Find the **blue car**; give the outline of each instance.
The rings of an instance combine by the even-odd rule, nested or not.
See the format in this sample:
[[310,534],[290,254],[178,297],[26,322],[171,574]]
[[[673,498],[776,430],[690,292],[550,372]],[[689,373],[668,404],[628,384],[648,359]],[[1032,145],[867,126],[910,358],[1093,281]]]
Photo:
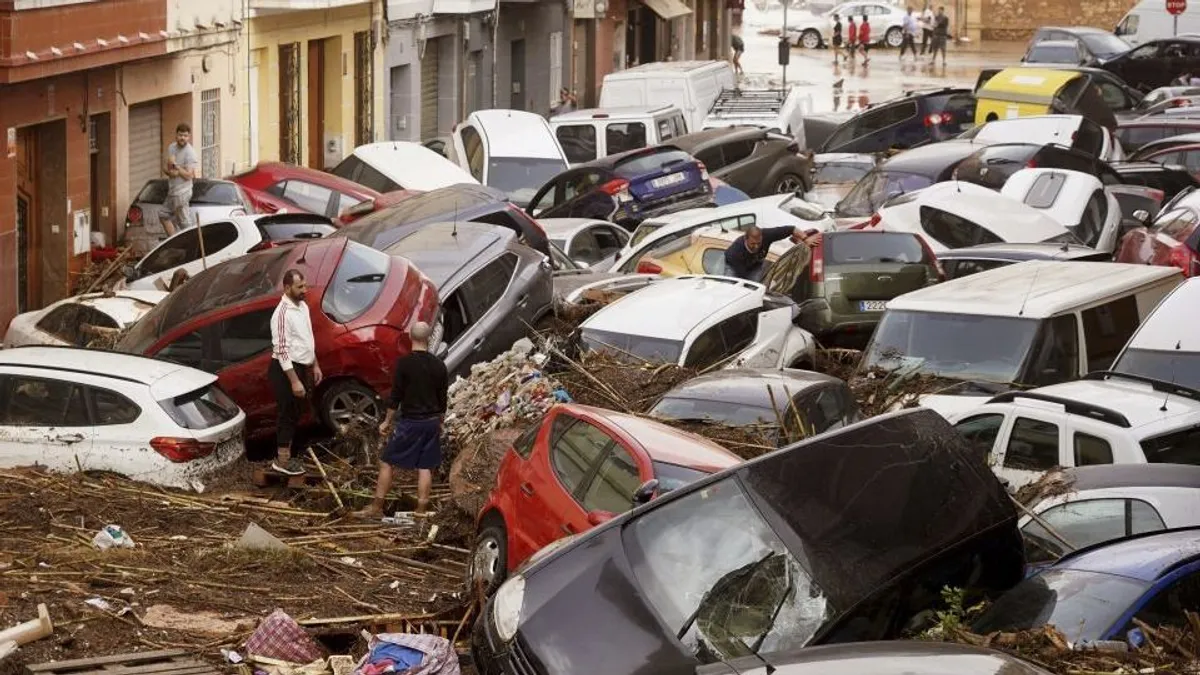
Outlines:
[[1066,556],[1039,573],[1026,579],[1000,597],[972,626],[976,633],[1011,632],[1053,624],[1075,646],[1113,640],[1140,646],[1145,638],[1132,620],[1138,619],[1153,627],[1172,625],[1189,628],[1184,609],[1200,609],[1200,527],[1150,533],[1082,549]]
[[707,170],[701,162],[679,148],[669,145],[661,145],[608,156],[576,167],[560,174],[543,186],[530,202],[526,212],[536,218],[591,218],[611,221],[631,229],[647,218],[685,209],[713,205],[713,191]]

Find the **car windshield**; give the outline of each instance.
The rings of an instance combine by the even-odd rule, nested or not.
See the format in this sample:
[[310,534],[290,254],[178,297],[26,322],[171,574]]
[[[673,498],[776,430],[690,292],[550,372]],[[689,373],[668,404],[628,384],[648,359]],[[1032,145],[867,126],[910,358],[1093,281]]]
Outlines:
[[828,599],[751,503],[736,479],[731,477],[644,514],[627,525],[623,534],[633,571],[641,592],[665,625],[701,663],[714,663],[761,653],[778,652],[805,646],[834,612]]
[[556,176],[569,168],[562,159],[546,158],[494,157],[489,160],[488,185],[507,194],[512,201],[522,206],[527,205],[540,188]]
[[649,236],[664,226],[667,223],[659,221],[651,221],[647,220],[642,222],[636,229],[631,238],[628,247],[632,248],[637,246]]
[[1076,46],[1072,44],[1055,44],[1041,43],[1032,48],[1026,62],[1035,63],[1066,64],[1078,64],[1080,56]]
[[1073,643],[1100,639],[1149,587],[1150,583],[1116,575],[1069,569],[1052,569],[1025,580],[999,598],[972,626],[972,630],[980,635],[996,632],[1014,632],[1053,624]]
[[859,163],[844,163],[832,162],[825,164],[818,165],[814,177],[814,184],[824,184],[853,183],[859,181],[873,168],[873,164]]
[[953,379],[1011,383],[1018,381],[1022,368],[1038,334],[1039,321],[1022,318],[946,313],[888,310],[880,322],[866,354],[865,367],[889,370],[914,371]]
[[658,363],[678,363],[682,352],[683,345],[682,341],[655,338],[584,328],[581,332],[581,338],[586,348],[590,350],[606,352],[620,358]]
[[872,170],[857,183],[836,207],[836,212],[839,217],[869,217],[890,198],[900,194],[905,194],[928,187],[934,182],[930,176],[907,172],[888,171],[881,168]]
[[383,288],[390,263],[390,257],[386,254],[354,242],[348,242],[346,249],[322,300],[322,310],[333,319],[341,323],[346,323],[360,316],[373,304]]
[[1088,33],[1080,36],[1082,41],[1092,53],[1098,57],[1106,59],[1119,55],[1131,49],[1131,45],[1123,39],[1115,35],[1107,33]]
[[652,461],[655,478],[659,481],[659,492],[664,493],[674,490],[701,479],[709,474],[696,469],[658,461]]
[[759,424],[777,424],[778,418],[774,411],[768,408],[745,405],[707,399],[680,397],[665,397],[650,411],[653,415],[667,419],[682,420],[698,420],[718,422],[730,426],[743,426]]
[[[200,205],[218,205],[241,206],[243,202],[240,192],[234,183],[222,181],[198,180],[193,183],[193,191],[190,203]],[[151,204],[161,204],[166,200],[168,183],[166,180],[154,180],[147,183],[138,195],[136,201]]]
[[613,167],[613,172],[625,179],[633,179],[642,175],[660,171],[667,164],[677,162],[694,161],[690,154],[676,148],[663,147],[649,151],[637,153],[633,156],[619,161]]
[[829,264],[890,263],[917,263],[927,260],[927,255],[917,235],[904,233],[862,232],[839,232],[827,237],[824,249],[825,261]]
[[1139,349],[1131,347],[1122,354],[1112,367],[1112,371],[1143,376],[1195,389],[1200,389],[1200,355],[1195,352]]

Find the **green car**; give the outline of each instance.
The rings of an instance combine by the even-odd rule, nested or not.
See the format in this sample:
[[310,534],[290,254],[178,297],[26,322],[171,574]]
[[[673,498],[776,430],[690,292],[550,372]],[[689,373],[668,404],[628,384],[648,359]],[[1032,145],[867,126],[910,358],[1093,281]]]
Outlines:
[[813,248],[796,246],[780,257],[762,279],[769,293],[787,297],[797,305],[795,324],[809,331],[825,346],[862,347],[866,345],[890,300],[905,293],[937,283],[944,278],[935,256],[918,234],[848,230],[824,233],[820,244]]

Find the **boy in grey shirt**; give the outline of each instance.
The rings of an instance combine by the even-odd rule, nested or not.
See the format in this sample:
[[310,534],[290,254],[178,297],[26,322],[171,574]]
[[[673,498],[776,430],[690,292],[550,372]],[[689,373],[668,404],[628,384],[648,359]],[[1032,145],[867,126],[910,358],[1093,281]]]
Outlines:
[[176,142],[167,146],[165,172],[168,177],[168,194],[160,214],[160,220],[168,237],[194,224],[190,212],[190,201],[193,191],[193,182],[200,165],[196,154],[190,143],[190,126],[181,122],[176,129]]

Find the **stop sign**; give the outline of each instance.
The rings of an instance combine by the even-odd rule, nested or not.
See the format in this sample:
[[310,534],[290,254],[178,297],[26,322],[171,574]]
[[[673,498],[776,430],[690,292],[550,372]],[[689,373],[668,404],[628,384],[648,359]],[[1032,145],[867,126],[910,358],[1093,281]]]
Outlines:
[[1166,10],[1169,14],[1176,15],[1182,14],[1187,9],[1187,0],[1166,0]]

